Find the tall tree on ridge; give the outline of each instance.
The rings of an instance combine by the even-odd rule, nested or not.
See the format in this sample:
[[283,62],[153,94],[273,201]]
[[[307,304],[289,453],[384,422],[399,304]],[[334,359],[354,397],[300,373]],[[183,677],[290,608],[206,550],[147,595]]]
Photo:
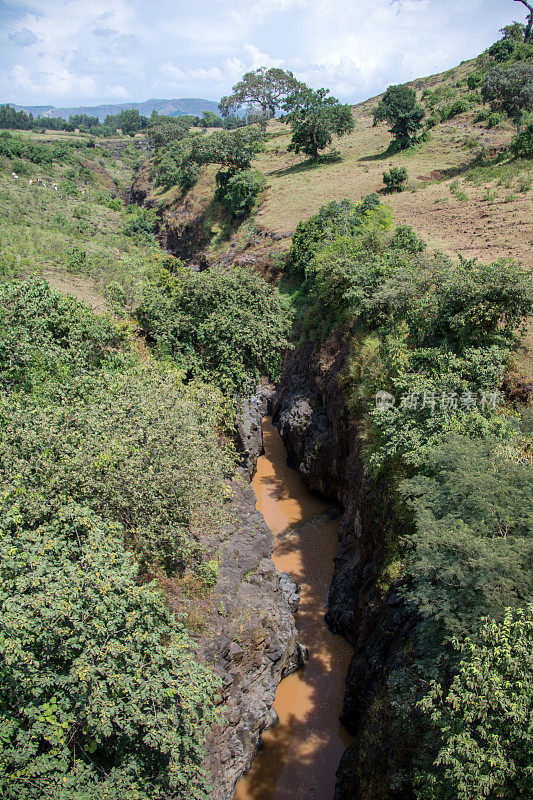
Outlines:
[[527,21],[525,26],[524,35],[524,42],[529,43],[532,37],[533,21],[533,5],[526,0],[514,0],[515,2],[519,2],[523,4],[528,10],[528,14]]

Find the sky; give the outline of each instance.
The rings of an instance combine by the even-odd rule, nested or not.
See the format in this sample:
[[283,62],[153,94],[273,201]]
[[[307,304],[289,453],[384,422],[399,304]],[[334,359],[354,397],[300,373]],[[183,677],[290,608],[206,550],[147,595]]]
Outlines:
[[279,66],[293,71],[297,77],[315,88],[325,86],[343,102],[354,102],[377,94],[387,86],[447,69],[481,52],[498,37],[499,28],[515,19],[524,21],[523,6],[512,0],[247,0],[77,0],[0,0],[0,101],[22,104],[84,105],[163,98],[198,97],[218,101],[246,71],[262,66]]

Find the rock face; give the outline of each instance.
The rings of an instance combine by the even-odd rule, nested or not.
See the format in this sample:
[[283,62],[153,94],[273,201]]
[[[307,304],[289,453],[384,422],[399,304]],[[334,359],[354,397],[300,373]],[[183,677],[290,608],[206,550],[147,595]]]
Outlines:
[[264,416],[270,412],[275,390],[272,384],[259,385],[254,394],[242,401],[240,410],[236,419],[236,442],[238,450],[242,457],[240,466],[243,474],[249,481],[255,470],[257,460],[263,449],[261,422]]
[[[198,638],[199,655],[221,678],[223,687],[219,705],[221,716],[208,741],[206,765],[213,788],[211,800],[231,800],[237,781],[250,766],[259,744],[262,732],[278,722],[273,706],[275,690],[281,679],[303,665],[307,651],[299,645],[293,616],[280,575],[271,559],[273,537],[262,516],[255,508],[255,495],[250,487],[234,482],[230,525],[222,532],[217,554],[219,561],[219,576],[211,598],[212,609],[206,622],[207,633]],[[290,595],[293,604],[295,591],[292,585]]]
[[274,403],[274,417],[288,452],[290,465],[301,472],[309,487],[337,500],[344,508],[339,528],[339,548],[335,561],[335,571],[329,594],[326,621],[332,630],[347,637],[355,650],[347,678],[342,720],[355,737],[355,742],[346,752],[339,767],[336,800],[360,800],[359,777],[361,766],[359,747],[360,732],[371,698],[385,675],[398,661],[413,624],[395,590],[386,592],[378,586],[376,578],[384,553],[383,525],[379,521],[387,518],[387,511],[382,498],[377,499],[365,474],[360,455],[361,449],[357,423],[347,408],[343,376],[348,354],[347,342],[334,333],[318,350],[308,344],[286,356],[280,387]]

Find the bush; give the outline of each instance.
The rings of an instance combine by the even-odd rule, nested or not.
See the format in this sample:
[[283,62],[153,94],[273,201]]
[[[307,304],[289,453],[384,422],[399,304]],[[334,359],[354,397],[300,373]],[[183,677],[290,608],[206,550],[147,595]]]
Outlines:
[[178,183],[183,192],[186,192],[196,184],[200,171],[199,165],[191,161],[187,160],[181,164],[179,171]]
[[487,127],[492,128],[500,126],[503,123],[504,119],[501,114],[496,113],[492,113],[488,116]]
[[487,110],[485,109],[478,111],[474,118],[473,122],[476,123],[484,122],[488,121],[490,114],[491,113]]
[[163,158],[158,164],[155,175],[155,186],[162,186],[167,190],[178,184],[180,172],[175,162],[168,158]]
[[220,441],[221,402],[214,387],[183,386],[176,375],[150,365],[143,367],[124,349],[125,331],[105,317],[98,317],[77,301],[52,292],[46,282],[31,280],[0,286],[0,558],[3,564],[0,591],[0,795],[7,800],[95,800],[108,799],[157,800],[186,797],[205,800],[208,795],[202,766],[204,733],[214,720],[213,692],[217,684],[207,668],[199,664],[183,624],[176,620],[154,584],[146,582],[149,574],[195,574],[207,591],[216,577],[216,561],[202,551],[201,534],[220,529],[227,476],[234,464],[230,449]]
[[519,800],[529,793],[531,782],[531,756],[533,745],[530,716],[533,699],[533,668],[531,656],[533,648],[533,608],[529,607],[526,612],[507,609],[502,622],[486,618],[479,632],[456,646],[461,656],[460,667],[449,689],[436,684],[420,704],[422,710],[438,728],[440,735],[439,752],[429,772],[420,777],[419,800],[469,800],[482,797],[491,800]]
[[445,106],[441,111],[441,116],[443,120],[447,120],[451,119],[460,114],[467,112],[469,109],[469,104],[467,100],[462,98],[459,98],[449,105]]
[[533,158],[533,124],[531,124],[517,135],[513,140],[511,144],[511,151],[516,158]]
[[400,192],[404,190],[408,177],[406,169],[402,167],[391,167],[390,172],[383,172],[383,180],[387,188],[387,192]]
[[153,338],[160,353],[169,355],[188,378],[197,377],[213,382],[228,394],[245,391],[265,374],[275,377],[279,372],[282,352],[287,343],[286,337],[290,326],[290,318],[283,306],[278,292],[258,275],[243,268],[237,268],[227,272],[219,273],[207,271],[196,274],[186,270],[179,271],[175,278],[169,277],[159,283],[146,286],[135,314],[144,330]]
[[124,226],[123,231],[124,235],[128,236],[137,237],[148,240],[152,239],[157,226],[157,215],[152,209],[144,208],[140,209],[134,208],[129,213],[131,217]]
[[307,220],[299,222],[293,235],[289,258],[291,272],[303,279],[307,267],[325,242],[344,231],[351,232],[360,224],[366,213],[380,205],[379,197],[375,192],[364,198],[358,207],[350,200],[346,199],[340,202],[334,201],[322,207],[318,214],[314,215]]
[[467,84],[469,89],[474,90],[480,85],[483,75],[481,72],[474,72],[468,76],[467,80]]
[[138,586],[136,562],[123,550],[121,530],[84,507],[71,503],[52,511],[46,503],[37,518],[20,504],[21,479],[0,506],[0,552],[3,574],[0,596],[0,689],[2,741],[1,793],[4,800],[68,800],[130,797],[134,800],[161,800],[172,797],[206,798],[205,779],[201,771],[203,734],[214,718],[212,695],[216,685],[207,668],[198,663],[184,627],[175,621],[153,585]]
[[217,198],[229,209],[233,218],[240,218],[248,214],[252,208],[256,200],[266,185],[266,180],[263,174],[258,171],[242,171],[226,179],[222,178],[217,194]]

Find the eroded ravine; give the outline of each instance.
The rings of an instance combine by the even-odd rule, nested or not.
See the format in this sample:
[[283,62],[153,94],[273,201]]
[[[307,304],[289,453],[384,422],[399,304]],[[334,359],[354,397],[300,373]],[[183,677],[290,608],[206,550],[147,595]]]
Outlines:
[[341,709],[346,675],[352,650],[345,641],[328,630],[324,622],[325,605],[333,570],[333,560],[337,547],[338,511],[325,500],[311,493],[298,474],[287,466],[285,449],[279,434],[270,419],[263,420],[264,455],[259,458],[252,486],[257,498],[257,506],[275,537],[273,559],[279,571],[288,571],[301,587],[301,601],[296,620],[301,642],[309,647],[310,658],[304,669],[294,673],[282,681],[276,692],[275,708],[281,722],[263,735],[263,744],[248,774],[241,779],[236,789],[235,800],[331,800],[334,792],[336,770],[341,756],[349,741],[349,736],[338,720]]

